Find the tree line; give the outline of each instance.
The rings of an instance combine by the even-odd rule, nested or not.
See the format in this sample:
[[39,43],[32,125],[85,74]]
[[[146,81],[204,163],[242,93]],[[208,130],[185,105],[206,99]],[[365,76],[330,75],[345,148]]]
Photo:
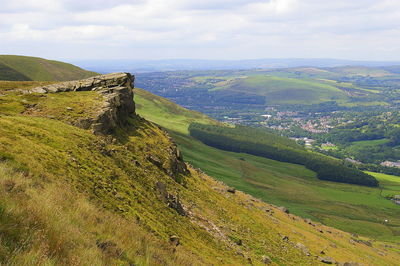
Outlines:
[[375,187],[379,185],[378,181],[374,177],[354,168],[345,165],[343,161],[336,159],[314,152],[308,151],[293,141],[284,137],[266,131],[262,129],[243,126],[230,127],[192,123],[189,128],[190,135],[208,145],[220,149],[235,152],[241,152],[263,157],[283,162],[293,163],[303,165],[307,168],[317,173],[317,177],[322,180],[327,180],[331,181]]

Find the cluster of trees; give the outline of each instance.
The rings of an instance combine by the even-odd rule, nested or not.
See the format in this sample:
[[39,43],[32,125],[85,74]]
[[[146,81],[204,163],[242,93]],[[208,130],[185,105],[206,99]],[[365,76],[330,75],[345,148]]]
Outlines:
[[235,128],[212,125],[207,125],[194,123],[189,126],[190,135],[210,146],[224,150],[235,152],[241,152],[263,157],[279,161],[303,165],[309,169],[315,171],[319,179],[375,187],[379,185],[378,181],[373,177],[355,168],[348,167],[340,160],[334,159],[324,155],[306,150],[295,142],[284,137],[260,129],[242,126],[236,126]]
[[386,135],[389,139],[390,140],[389,145],[392,146],[396,146],[400,145],[400,126],[389,131],[388,132]]

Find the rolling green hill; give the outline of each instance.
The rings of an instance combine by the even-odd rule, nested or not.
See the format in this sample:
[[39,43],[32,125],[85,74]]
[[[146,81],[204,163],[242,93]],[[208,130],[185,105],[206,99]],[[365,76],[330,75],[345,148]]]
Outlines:
[[[18,91],[2,90],[0,103],[0,263],[7,265],[264,265],[322,265],[322,261],[337,262],[358,262],[364,265],[375,264],[395,265],[400,258],[398,246],[353,235],[295,216],[246,194],[229,188],[189,165],[186,171],[180,153],[164,130],[134,114],[123,117],[116,111],[124,108],[120,101],[114,103],[116,118],[115,128],[110,135],[95,134],[84,124],[92,121],[103,122],[94,118],[100,115],[109,97],[95,91],[71,91],[45,94],[33,93],[22,94]],[[200,116],[205,124],[215,122],[201,115],[167,103],[163,108],[167,115],[160,121],[184,132],[183,125]],[[155,116],[164,100],[151,97],[143,91],[136,90],[137,107]],[[227,164],[217,170],[234,174],[244,161],[243,169],[250,167],[260,158],[244,155],[245,160],[235,159],[236,153],[223,158],[235,162],[227,169]],[[299,166],[278,163],[275,167],[284,169],[280,173],[298,177],[315,181],[313,173]],[[221,163],[215,155],[199,152],[196,147],[186,147],[185,154],[191,162],[190,151],[206,159]],[[269,165],[260,162],[274,172],[274,162]],[[146,109],[146,101],[157,102]],[[21,87],[18,82],[12,87]],[[193,144],[182,132],[184,138]]]
[[[383,196],[387,193],[392,196],[399,193],[400,178],[394,176],[389,180],[381,175],[373,174],[380,183],[380,188],[370,188],[353,185],[341,184],[318,180],[315,173],[299,165],[280,162],[246,154],[229,152],[210,147],[188,136],[187,129],[198,113],[179,107],[160,97],[139,89],[135,89],[136,93],[135,97],[139,114],[169,130],[187,160],[193,165],[201,169],[211,176],[241,190],[265,201],[288,207],[290,211],[298,215],[311,218],[347,231],[380,239],[395,241],[400,241],[400,209],[392,202]],[[155,114],[163,112],[163,118],[152,120]],[[210,124],[216,121],[202,117],[203,123]],[[174,111],[177,107],[180,111],[178,116]],[[391,222],[385,223],[385,218]]]
[[0,80],[19,81],[63,81],[81,79],[96,75],[98,73],[87,71],[71,64],[65,63],[63,62],[34,57],[11,55],[0,55]]
[[248,77],[235,79],[224,86],[216,87],[215,90],[224,90],[236,92],[241,92],[247,94],[252,94],[265,97],[267,104],[311,104],[327,101],[336,101],[340,102],[348,100],[347,96],[343,91],[332,85],[321,83],[315,81],[281,77],[265,75],[254,75]]

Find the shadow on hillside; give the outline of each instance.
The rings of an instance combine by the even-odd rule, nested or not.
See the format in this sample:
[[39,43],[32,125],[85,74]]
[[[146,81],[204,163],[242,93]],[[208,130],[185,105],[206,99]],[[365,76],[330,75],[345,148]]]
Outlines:
[[134,116],[129,117],[127,123],[124,125],[119,126],[116,130],[113,135],[120,144],[125,144],[130,141],[130,137],[134,136],[138,137],[142,136],[147,132],[151,132],[152,130],[151,131],[152,124],[148,121],[138,115],[134,115]]

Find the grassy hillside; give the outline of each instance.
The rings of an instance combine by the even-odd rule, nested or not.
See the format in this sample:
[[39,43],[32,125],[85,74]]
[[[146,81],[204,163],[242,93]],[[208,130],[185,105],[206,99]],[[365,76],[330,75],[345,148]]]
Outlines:
[[137,94],[135,101],[136,102],[136,106],[140,111],[141,113],[145,114],[146,118],[147,119],[155,123],[163,125],[168,123],[169,119],[173,118],[173,121],[169,124],[168,129],[178,133],[189,134],[188,125],[194,122],[208,124],[218,124],[218,122],[199,112],[191,111],[180,106],[164,98],[155,96],[155,95],[147,91],[137,88],[135,90]]
[[0,55],[0,80],[21,81],[26,81],[30,80],[35,81],[63,81],[81,79],[97,75],[93,72],[87,71],[71,64],[52,60],[48,60],[41,58],[24,56],[8,55]]
[[128,124],[111,136],[96,136],[89,131],[72,126],[75,120],[89,118],[101,107],[102,99],[96,92],[71,92],[51,94],[22,94],[6,90],[0,97],[0,232],[0,263],[8,265],[243,265],[249,264],[260,265],[267,261],[274,265],[315,265],[320,263],[318,257],[330,257],[339,262],[355,261],[365,265],[376,264],[395,265],[400,258],[397,245],[386,246],[382,243],[355,236],[296,217],[238,191],[231,193],[225,185],[189,166],[189,174],[171,175],[170,169],[174,168],[174,145],[167,134],[157,126],[137,116],[130,117]]
[[328,84],[318,83],[318,82],[299,79],[278,77],[266,75],[254,75],[244,78],[240,78],[228,83],[227,85],[216,89],[220,89],[257,95],[266,97],[266,102],[269,104],[275,104],[279,103],[284,104],[308,104],[317,103],[334,100],[339,102],[348,99],[345,93],[339,89]]
[[[400,178],[392,177],[390,181],[378,174],[374,174],[380,183],[380,188],[369,188],[352,185],[341,184],[318,180],[315,173],[302,166],[275,161],[246,154],[233,153],[219,150],[205,145],[185,134],[185,129],[178,132],[173,132],[178,125],[182,130],[182,116],[192,117],[193,112],[182,108],[179,117],[168,110],[174,110],[173,104],[169,101],[168,105],[163,106],[164,119],[154,121],[169,130],[183,152],[186,160],[195,166],[200,168],[208,174],[213,177],[265,201],[288,207],[295,214],[314,219],[350,232],[391,241],[400,241],[400,210],[397,205],[384,198],[384,194],[400,194],[400,190],[396,183],[400,184]],[[136,88],[136,101],[138,105],[138,113],[149,120],[160,111],[155,105],[151,108],[144,108],[142,103],[150,101],[161,102],[162,98]],[[186,127],[189,127],[190,120],[186,120]],[[385,219],[390,221],[384,224]]]

